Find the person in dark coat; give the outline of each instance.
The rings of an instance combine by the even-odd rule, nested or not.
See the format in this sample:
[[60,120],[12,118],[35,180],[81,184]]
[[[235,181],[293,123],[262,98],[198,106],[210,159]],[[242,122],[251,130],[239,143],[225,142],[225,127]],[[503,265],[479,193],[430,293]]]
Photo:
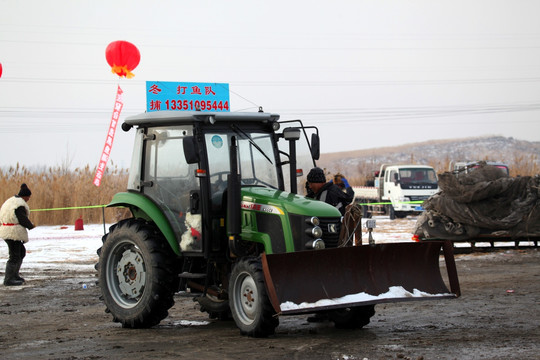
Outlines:
[[332,181],[327,182],[324,172],[321,168],[316,167],[311,169],[307,176],[308,193],[307,197],[323,201],[335,207],[344,215],[346,206],[352,202],[354,198],[354,192],[344,177],[340,173],[339,180],[339,184],[342,184],[343,188]]
[[28,234],[27,229],[31,229],[35,227],[29,219],[30,210],[27,204],[32,194],[27,185],[23,183],[18,194],[6,200],[0,209],[0,238],[4,239],[8,246],[9,252],[9,258],[6,264],[6,269],[4,279],[4,285],[9,286],[22,285],[26,281],[19,275],[19,271],[26,253],[26,249],[24,245],[28,240]]

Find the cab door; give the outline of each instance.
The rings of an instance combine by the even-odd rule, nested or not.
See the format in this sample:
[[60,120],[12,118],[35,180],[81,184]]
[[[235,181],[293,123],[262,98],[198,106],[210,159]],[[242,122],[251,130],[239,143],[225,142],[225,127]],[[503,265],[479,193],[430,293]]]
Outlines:
[[195,177],[196,164],[188,164],[185,159],[182,139],[193,134],[192,126],[181,126],[169,128],[149,128],[146,137],[144,152],[144,160],[142,169],[143,193],[151,198],[162,210],[174,230],[182,252],[189,251],[202,251],[202,220],[200,212],[194,205],[193,196],[199,193],[200,189],[199,181]]

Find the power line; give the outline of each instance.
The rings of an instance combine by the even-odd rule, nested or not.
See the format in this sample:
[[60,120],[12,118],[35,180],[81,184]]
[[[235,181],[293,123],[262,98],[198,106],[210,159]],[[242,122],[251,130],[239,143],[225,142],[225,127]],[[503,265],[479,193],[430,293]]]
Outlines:
[[[284,111],[294,113],[301,113],[305,115],[341,115],[369,116],[380,115],[378,116],[392,115],[405,113],[417,115],[422,114],[476,113],[488,113],[522,111],[533,111],[540,110],[540,103],[510,103],[508,104],[471,104],[440,106],[395,107],[367,107],[345,108],[331,108],[319,109],[315,108],[303,109],[281,109]],[[61,116],[77,114],[99,115],[104,114],[110,115],[111,110],[58,107],[5,107],[0,109],[0,115],[6,114],[13,115],[20,114],[24,116],[32,117],[38,115],[49,114]]]
[[[320,124],[347,124],[358,123],[367,124],[371,123],[384,124],[391,124],[401,120],[413,120],[407,122],[408,125],[421,124],[425,125],[428,119],[453,117],[452,124],[484,124],[507,123],[507,119],[495,118],[478,118],[471,121],[470,116],[536,111],[540,111],[540,103],[522,103],[524,104],[466,105],[422,107],[368,108],[301,109],[275,109],[271,111],[280,113],[282,118],[293,117],[309,118],[313,122]],[[9,111],[0,111],[0,129],[5,133],[18,133],[23,127],[25,132],[66,132],[102,130],[110,115],[110,111],[90,111],[83,109],[53,108],[35,108],[28,112],[26,108],[13,108]],[[513,119],[512,123],[537,123],[538,119]],[[134,115],[138,111],[127,111],[123,113],[123,117]],[[88,118],[103,119],[103,122],[87,122]],[[431,121],[426,124],[441,125],[440,121]],[[11,121],[12,118],[24,119],[16,122]],[[466,115],[467,119],[455,119]],[[10,120],[2,121],[2,117]],[[61,121],[62,118],[69,121]],[[449,120],[443,120],[448,124]]]
[[[341,80],[315,81],[317,80],[303,81],[238,81],[229,84],[233,86],[268,87],[273,87],[277,86],[286,87],[339,87],[344,86],[348,87],[363,86],[385,86],[422,85],[434,86],[445,85],[469,85],[492,84],[499,83],[503,84],[514,83],[540,83],[540,77],[518,77],[514,78],[508,78],[444,79],[418,80],[414,79],[404,80]],[[20,83],[35,83],[58,84],[90,84],[105,85],[116,84],[118,80],[84,79],[33,78],[8,78],[2,80],[3,82]],[[137,80],[131,80],[131,86],[145,84],[147,81]]]

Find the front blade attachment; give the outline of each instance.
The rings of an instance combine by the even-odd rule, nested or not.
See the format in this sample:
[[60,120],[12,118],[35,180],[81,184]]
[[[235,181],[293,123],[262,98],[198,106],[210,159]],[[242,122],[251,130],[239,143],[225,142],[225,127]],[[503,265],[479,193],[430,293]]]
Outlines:
[[[267,255],[262,256],[263,267],[268,293],[273,306],[278,314],[286,314],[309,313],[333,309],[360,306],[388,302],[451,298],[460,296],[459,284],[451,244],[443,242],[435,242],[381,244]],[[441,275],[438,258],[443,247],[451,292],[447,287]]]

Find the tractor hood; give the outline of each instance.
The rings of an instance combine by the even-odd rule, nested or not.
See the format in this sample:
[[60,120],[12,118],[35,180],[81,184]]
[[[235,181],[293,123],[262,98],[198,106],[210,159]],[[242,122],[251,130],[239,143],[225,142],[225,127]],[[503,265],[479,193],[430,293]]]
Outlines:
[[324,202],[307,198],[292,193],[260,187],[251,186],[241,188],[241,199],[242,225],[241,236],[243,240],[258,242],[264,244],[265,252],[270,254],[290,252],[314,249],[314,241],[323,241],[325,247],[337,247],[338,243],[341,224],[341,213],[334,207]]

